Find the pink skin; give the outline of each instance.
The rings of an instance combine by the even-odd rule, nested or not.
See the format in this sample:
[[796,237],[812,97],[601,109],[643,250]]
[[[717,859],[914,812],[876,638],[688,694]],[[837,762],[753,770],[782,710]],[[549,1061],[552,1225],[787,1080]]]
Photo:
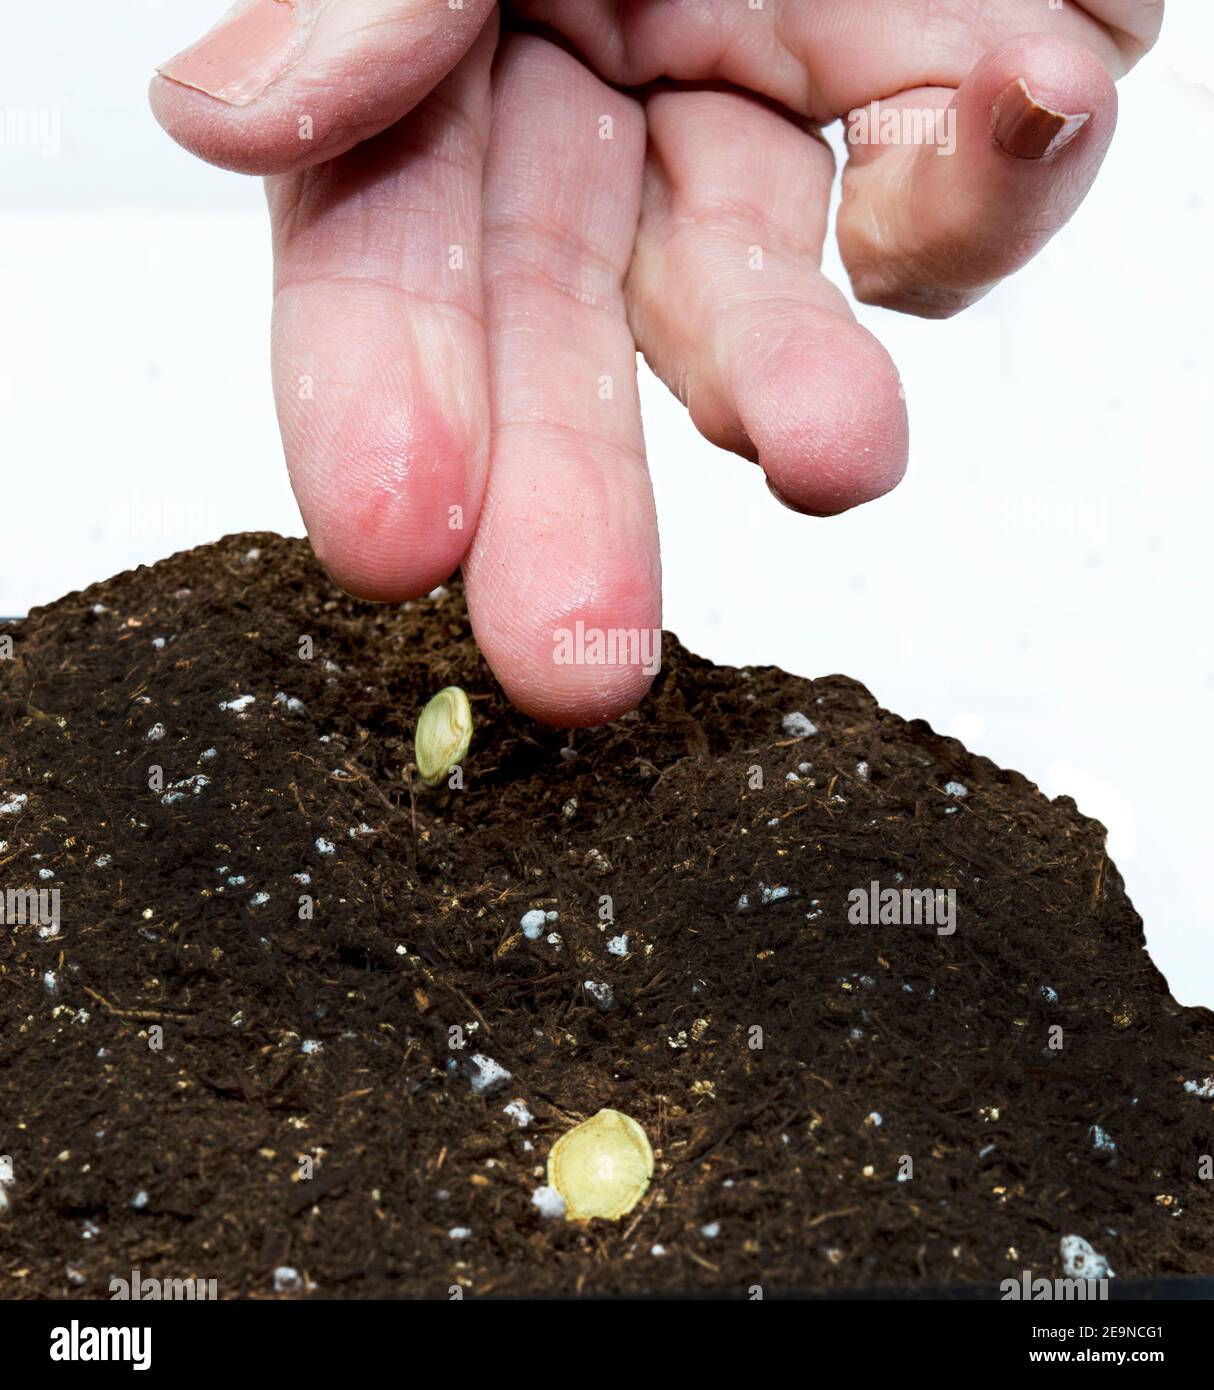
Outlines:
[[[395,123],[411,111],[461,60],[494,10],[493,0],[465,0],[461,10],[437,0],[237,0],[235,23],[222,22],[205,37],[209,52],[200,55],[198,43],[161,66],[149,89],[153,113],[167,132],[185,148],[211,163],[242,173],[271,174],[303,169],[334,158]],[[272,12],[249,53],[244,8]],[[237,103],[217,99],[227,75],[244,89]],[[279,57],[268,51],[262,36],[268,29],[280,32],[286,52]],[[311,119],[309,138],[301,138],[300,117]],[[291,30],[277,16],[288,10],[293,22]],[[248,101],[248,93],[260,88],[260,95]]]
[[174,58],[161,69],[177,83],[208,94],[225,103],[237,107],[251,104],[286,73],[303,51],[305,35],[297,22],[299,16],[293,6],[280,0],[255,0],[226,17],[217,29]]
[[[641,106],[606,87],[576,60],[542,39],[513,37],[504,45],[495,68],[493,126],[485,177],[486,297],[494,442],[484,515],[464,567],[470,612],[478,642],[512,700],[527,713],[567,725],[595,724],[638,703],[651,681],[637,666],[557,665],[553,634],[582,621],[588,630],[661,628],[657,525],[645,460],[636,382],[635,347],[627,322],[623,289],[639,216],[646,130]],[[603,117],[611,120],[611,140],[598,138]]]
[[[925,146],[863,148],[850,162],[837,232],[858,298],[927,317],[945,317],[962,310],[1032,258],[1069,219],[1087,192],[1113,137],[1118,99],[1110,75],[1088,48],[1028,34],[992,48],[956,89],[920,89],[906,99],[918,107],[955,107],[958,148],[953,158],[940,157]],[[990,138],[992,108],[1007,86],[1025,76],[1037,101],[1063,111],[1090,113],[1072,142],[1054,156],[1039,160],[1010,159]]]
[[[340,584],[360,596],[388,601],[429,591],[457,569],[476,530],[488,464],[490,421],[482,278],[481,191],[490,124],[490,70],[496,34],[487,29],[458,68],[404,121],[329,163],[266,180],[275,246],[273,368],[280,423],[292,482],[317,555]],[[464,266],[452,268],[452,246],[460,247]]]
[[[826,145],[762,103],[732,91],[663,91],[647,101],[649,140],[647,195],[629,281],[631,321],[650,365],[689,403],[695,425],[712,441],[759,463],[774,493],[791,508],[815,515],[836,513],[889,491],[903,475],[907,451],[906,414],[895,367],[879,343],[856,323],[844,297],[819,271],[834,161]],[[753,247],[761,247],[762,265],[756,268]]]
[[[685,5],[646,0],[526,0],[517,7],[561,30],[583,61],[538,38],[499,38],[490,0],[467,0],[461,11],[434,0],[247,0],[234,25],[165,67],[151,86],[155,114],[186,148],[227,167],[266,174],[275,243],[274,375],[288,467],[319,558],[350,591],[390,602],[427,591],[463,562],[475,634],[510,698],[534,717],[565,725],[601,723],[640,701],[651,678],[636,665],[561,665],[553,636],[561,629],[646,629],[660,625],[660,568],[634,375],[635,347],[685,400],[705,436],[757,463],[782,501],[816,516],[840,511],[888,491],[905,469],[908,429],[895,366],[820,272],[833,162],[801,117],[825,122],[869,103],[956,111],[957,152],[946,158],[927,145],[850,145],[837,235],[858,298],[927,317],[954,314],[1029,259],[1069,218],[1093,181],[1116,124],[1114,80],[1151,46],[1163,4],[1101,0],[1051,10],[1039,0],[937,0],[925,15],[900,0],[829,0],[757,10],[726,0]],[[1069,142],[1042,158],[1005,152],[992,137],[1002,93],[1022,80],[1037,104],[1068,118]],[[626,85],[673,79],[635,100],[601,82]]]

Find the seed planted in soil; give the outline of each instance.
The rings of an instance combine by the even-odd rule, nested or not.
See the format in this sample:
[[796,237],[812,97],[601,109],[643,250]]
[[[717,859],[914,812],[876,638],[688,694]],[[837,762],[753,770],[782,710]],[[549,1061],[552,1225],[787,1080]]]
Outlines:
[[634,1119],[612,1108],[604,1108],[591,1118],[562,1135],[554,1145],[548,1160],[549,1185],[559,1193],[565,1204],[567,1220],[578,1221],[600,1218],[615,1221],[632,1210],[645,1194],[654,1170],[654,1157],[646,1133]]
[[472,732],[472,713],[467,695],[459,686],[449,686],[440,691],[427,703],[418,720],[415,738],[415,760],[421,780],[429,788],[437,787],[462,760],[468,751]]

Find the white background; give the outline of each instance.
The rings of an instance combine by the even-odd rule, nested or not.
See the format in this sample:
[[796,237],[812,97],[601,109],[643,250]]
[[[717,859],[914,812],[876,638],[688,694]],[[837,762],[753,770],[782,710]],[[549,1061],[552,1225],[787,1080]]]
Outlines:
[[[841,671],[864,681],[887,707],[930,722],[1103,820],[1156,958],[1181,1002],[1214,1004],[1213,629],[1210,620],[1214,346],[1207,331],[1214,298],[1214,8],[1202,0],[1172,0],[1161,45],[1121,86],[1121,128],[1094,192],[1072,224],[1034,265],[958,320],[936,325],[860,310],[901,364],[914,436],[909,477],[891,497],[835,520],[799,519],[771,502],[757,470],[709,447],[652,378],[643,381],[647,433],[664,536],[666,623],[689,647],[722,663],[774,663],[808,676]],[[0,139],[0,439],[5,467],[0,614],[14,614],[138,563],[247,527],[303,534],[281,460],[268,375],[269,251],[259,183],[202,166],[161,135],[143,99],[152,67],[201,33],[222,7],[204,0],[59,0],[6,7],[0,23],[0,112],[31,107],[60,114],[58,151]]]

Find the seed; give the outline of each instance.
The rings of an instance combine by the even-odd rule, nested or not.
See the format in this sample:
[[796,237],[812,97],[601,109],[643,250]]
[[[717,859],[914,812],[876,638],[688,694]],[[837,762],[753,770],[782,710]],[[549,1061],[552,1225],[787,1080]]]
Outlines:
[[607,1107],[560,1137],[552,1148],[548,1161],[548,1182],[564,1198],[567,1219],[581,1221],[597,1218],[616,1220],[631,1211],[647,1191],[654,1169],[653,1153],[645,1132],[633,1118]]
[[467,753],[472,733],[472,713],[467,695],[460,687],[450,686],[440,691],[425,706],[418,720],[415,737],[415,762],[422,781],[428,787],[437,787]]

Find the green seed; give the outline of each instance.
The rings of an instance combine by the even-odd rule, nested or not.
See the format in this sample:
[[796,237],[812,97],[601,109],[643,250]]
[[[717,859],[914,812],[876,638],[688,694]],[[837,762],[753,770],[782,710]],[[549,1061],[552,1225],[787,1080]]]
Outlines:
[[459,687],[451,686],[443,689],[426,704],[418,720],[415,736],[415,762],[422,782],[428,787],[436,787],[447,778],[452,768],[459,764],[468,751],[472,730],[472,713],[467,694]]

